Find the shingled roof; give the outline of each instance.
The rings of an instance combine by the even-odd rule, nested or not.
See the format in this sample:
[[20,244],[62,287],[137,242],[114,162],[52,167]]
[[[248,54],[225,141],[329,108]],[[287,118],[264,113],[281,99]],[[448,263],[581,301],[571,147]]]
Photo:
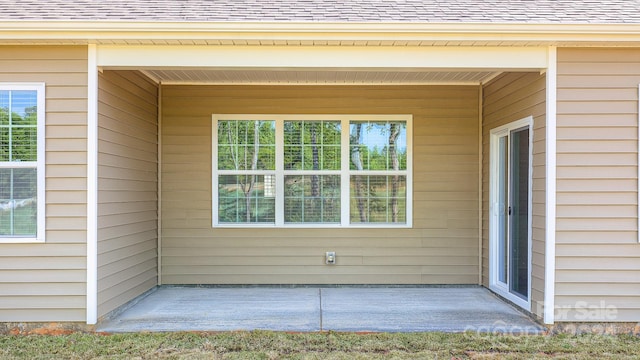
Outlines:
[[0,20],[65,21],[88,21],[92,20],[113,21],[169,22],[366,22],[467,23],[608,24],[640,23],[640,0],[0,0]]

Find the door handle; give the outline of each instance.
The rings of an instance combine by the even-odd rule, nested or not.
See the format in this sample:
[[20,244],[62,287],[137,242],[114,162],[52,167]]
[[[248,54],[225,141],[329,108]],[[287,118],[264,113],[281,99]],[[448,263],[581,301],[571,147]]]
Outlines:
[[510,216],[512,213],[512,209],[510,205],[508,208],[508,215]]

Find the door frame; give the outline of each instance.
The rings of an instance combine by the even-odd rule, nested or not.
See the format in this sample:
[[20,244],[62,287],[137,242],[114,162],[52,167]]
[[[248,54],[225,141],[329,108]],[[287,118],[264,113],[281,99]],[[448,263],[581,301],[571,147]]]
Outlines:
[[[489,189],[489,288],[506,299],[528,311],[531,311],[532,245],[532,214],[533,148],[533,116],[528,117],[494,128],[490,132],[490,154]],[[499,162],[498,160],[499,138],[510,132],[525,127],[529,127],[529,145],[528,196],[528,227],[527,225],[528,233],[527,245],[528,253],[528,291],[528,295],[526,300],[510,292],[508,286],[504,286],[498,280],[498,248],[497,244],[498,238],[498,213],[499,209],[496,205],[498,201],[499,192],[497,179]]]

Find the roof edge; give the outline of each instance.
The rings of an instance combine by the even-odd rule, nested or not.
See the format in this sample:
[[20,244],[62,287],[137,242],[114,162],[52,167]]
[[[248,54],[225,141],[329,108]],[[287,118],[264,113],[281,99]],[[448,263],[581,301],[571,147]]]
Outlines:
[[261,32],[280,31],[296,32],[309,31],[326,31],[349,32],[356,31],[379,32],[435,32],[439,31],[450,32],[481,32],[514,31],[533,33],[585,33],[589,32],[604,33],[640,33],[640,23],[537,23],[461,22],[275,22],[271,21],[249,22],[229,22],[151,21],[125,21],[103,20],[92,21],[36,20],[1,20],[0,25],[0,30],[48,30],[79,31],[175,31],[179,32],[198,31],[257,31]]
[[74,41],[124,40],[128,39],[145,40],[165,39],[178,40],[242,39],[261,40],[426,40],[548,41],[584,41],[616,41],[640,43],[640,24],[573,24],[531,23],[415,23],[381,22],[376,23],[308,22],[166,22],[96,21],[21,21],[0,21],[0,40],[65,40]]

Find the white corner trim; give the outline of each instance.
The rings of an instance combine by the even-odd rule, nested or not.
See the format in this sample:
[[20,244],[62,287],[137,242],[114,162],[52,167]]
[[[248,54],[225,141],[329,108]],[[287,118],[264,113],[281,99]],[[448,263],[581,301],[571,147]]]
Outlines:
[[556,106],[557,96],[557,48],[551,45],[548,49],[548,65],[546,77],[546,139],[545,158],[546,162],[545,221],[545,272],[544,295],[544,312],[543,319],[545,324],[554,324],[555,295],[556,217],[556,138],[557,110]]
[[46,87],[45,83],[35,85],[38,89],[37,94],[37,117],[38,121],[37,126],[37,186],[37,232],[36,236],[38,242],[45,242],[46,236],[46,121]]
[[162,105],[162,83],[157,83],[157,89],[158,93],[157,98],[157,162],[157,285],[159,286],[163,284],[162,275],[162,170],[163,172],[162,163]]
[[483,177],[482,179],[483,171],[483,96],[484,98],[483,89],[483,82],[478,87],[478,210],[478,268],[478,285],[482,286],[483,272],[483,204]]
[[640,244],[640,83],[638,86],[638,178],[637,176],[638,182],[638,197],[637,201],[638,205],[638,241]]
[[97,49],[96,45],[90,44],[88,47],[88,66],[87,125],[87,241],[87,260],[86,269],[87,273],[86,286],[86,323],[92,325],[97,323],[97,200],[97,178],[98,174],[97,169],[98,103],[98,82]]

